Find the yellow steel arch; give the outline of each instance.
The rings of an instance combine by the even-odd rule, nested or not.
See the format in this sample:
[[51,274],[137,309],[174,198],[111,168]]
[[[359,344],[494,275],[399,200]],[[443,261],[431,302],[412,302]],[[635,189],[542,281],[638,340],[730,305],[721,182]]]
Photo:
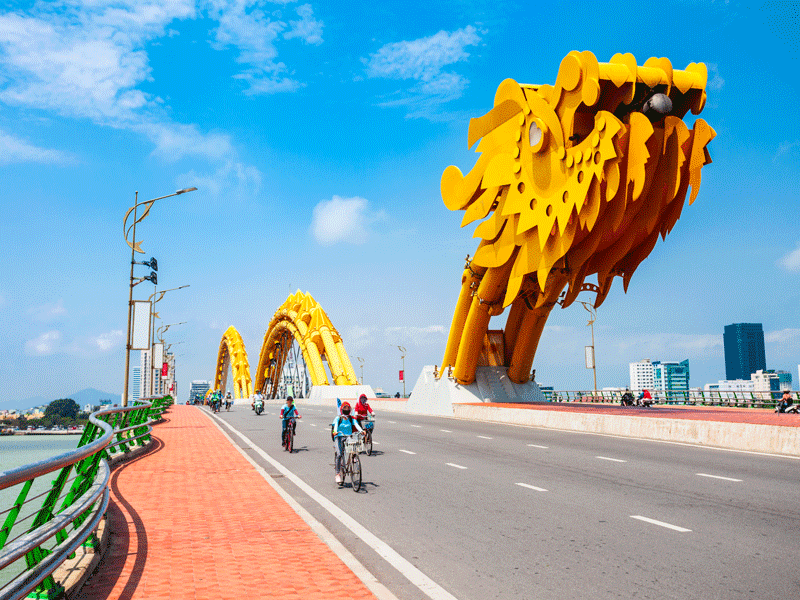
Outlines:
[[[616,275],[622,277],[626,291],[634,270],[651,252],[660,234],[664,238],[679,218],[690,186],[690,204],[698,194],[702,167],[711,162],[706,146],[716,134],[704,120],[698,118],[690,130],[682,119],[689,110],[698,115],[706,103],[707,66],[693,63],[684,70],[674,69],[667,58],[650,58],[640,67],[632,54],[616,54],[609,63],[599,63],[591,52],[571,52],[563,59],[554,85],[524,85],[507,78],[496,90],[493,110],[469,122],[468,146],[480,141],[475,151],[481,155],[466,177],[456,166],[447,167],[441,178],[441,195],[448,210],[465,210],[462,227],[482,219],[473,236],[482,239],[473,259],[467,262],[443,360],[443,367],[453,366],[453,375],[462,385],[472,383],[478,363],[507,366],[509,379],[517,384],[528,381],[536,349],[550,311],[558,303],[566,308],[584,288],[596,291],[595,308],[603,302]],[[489,320],[511,305],[505,331],[488,331]],[[597,274],[598,286],[583,283],[586,277]]]
[[[270,322],[263,340],[255,380],[255,389],[263,391],[273,398],[276,394],[281,373],[293,341],[296,341],[305,361],[312,385],[330,385],[322,360],[326,359],[335,385],[358,385],[358,380],[341,338],[324,311],[311,295],[299,290],[290,296],[276,311]],[[269,389],[265,390],[267,379],[270,383]]]
[[249,397],[253,392],[252,383],[246,350],[239,332],[231,325],[225,332],[221,340],[218,353],[214,389],[219,389],[224,392],[227,390],[227,376],[229,367],[232,369],[234,393],[236,399]]

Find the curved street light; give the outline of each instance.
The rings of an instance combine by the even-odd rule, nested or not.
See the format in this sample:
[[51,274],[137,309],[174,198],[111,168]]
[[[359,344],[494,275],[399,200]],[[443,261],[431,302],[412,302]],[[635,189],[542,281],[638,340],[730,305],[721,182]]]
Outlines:
[[[142,202],[138,202],[138,190],[135,194],[135,204],[126,213],[123,220],[123,229],[125,241],[131,249],[131,262],[129,292],[128,314],[124,384],[124,389],[122,402],[123,406],[127,406],[128,402],[130,367],[131,333],[132,310],[133,306],[132,293],[133,287],[146,279],[157,284],[157,278],[154,270],[147,278],[141,278],[135,282],[134,275],[135,256],[136,252],[145,254],[141,247],[142,240],[136,241],[136,225],[146,218],[155,202],[159,200],[197,190],[195,187],[181,189],[173,193]],[[141,216],[137,215],[139,206],[146,206]],[[133,212],[133,222],[129,227],[128,220]],[[132,233],[130,240],[128,233]]]
[[589,361],[590,354],[586,351],[586,364],[587,368],[592,368],[594,381],[594,390],[593,397],[597,396],[596,364],[595,341],[594,342],[593,324],[596,320],[597,313],[595,307],[589,303],[584,301],[579,301],[591,316],[587,324],[591,327],[591,337],[592,341],[591,346],[591,367]]

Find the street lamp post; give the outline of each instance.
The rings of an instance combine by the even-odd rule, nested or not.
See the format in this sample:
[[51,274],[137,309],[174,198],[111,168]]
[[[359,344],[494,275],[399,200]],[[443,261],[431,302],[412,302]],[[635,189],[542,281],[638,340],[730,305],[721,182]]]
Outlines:
[[594,381],[594,393],[593,398],[597,396],[596,362],[595,343],[593,329],[593,324],[596,319],[596,311],[595,307],[588,303],[582,301],[580,302],[589,313],[591,315],[588,324],[591,328],[591,337],[592,341],[591,346],[591,366],[589,363],[589,353],[586,354],[587,368],[592,368]]
[[[158,314],[155,310],[155,304],[163,299],[164,295],[168,292],[177,290],[189,287],[189,284],[153,293],[147,301],[151,301],[150,314],[150,331],[153,332],[155,327],[155,319],[158,318]],[[154,351],[155,335],[151,339],[150,347],[151,367],[152,367],[152,359]],[[152,368],[151,372],[149,391],[149,395],[152,396],[153,392],[154,383],[152,375]],[[158,294],[160,294],[158,298],[154,301],[151,300]]]
[[407,397],[406,396],[405,380],[405,376],[404,359],[406,355],[406,349],[403,347],[398,345],[397,347],[401,352],[402,367],[403,379],[403,398]]
[[[138,282],[134,282],[135,252],[144,253],[140,247],[141,241],[136,241],[136,225],[147,216],[155,201],[193,191],[198,188],[195,187],[179,190],[174,193],[143,202],[138,202],[138,190],[135,194],[135,204],[126,212],[123,222],[124,239],[131,249],[131,262],[127,328],[125,369],[123,398],[122,405],[127,407],[128,401],[131,340],[131,328],[133,301],[132,296],[133,287],[146,279],[142,277]],[[138,206],[147,205],[141,217],[138,216]],[[127,221],[132,211],[134,219],[132,225],[128,228]],[[155,282],[155,273],[151,273],[147,279]],[[132,230],[132,236],[129,241],[128,232]]]
[[[150,394],[151,398],[155,394],[154,383],[157,371],[161,369],[161,366],[156,367],[153,357],[155,351],[151,351],[150,361],[151,365],[150,370]],[[187,323],[185,322],[178,323],[172,323],[159,328],[156,333],[158,334],[160,343],[163,345],[164,341],[163,335],[168,330],[170,326],[175,326]],[[164,357],[166,357],[167,347],[164,350]]]
[[364,359],[360,357],[356,357],[359,362],[360,362],[361,374],[361,385],[364,385],[364,377],[363,373],[364,365]]

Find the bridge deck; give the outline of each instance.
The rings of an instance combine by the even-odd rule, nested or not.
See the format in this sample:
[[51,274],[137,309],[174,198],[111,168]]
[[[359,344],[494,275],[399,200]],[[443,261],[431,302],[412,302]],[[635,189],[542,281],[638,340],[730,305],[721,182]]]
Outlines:
[[375,598],[370,591],[242,456],[197,407],[175,405],[166,416],[166,422],[154,428],[154,446],[149,452],[120,466],[112,474],[112,501],[108,510],[111,544],[97,571],[79,593],[82,599],[158,599],[327,598]]

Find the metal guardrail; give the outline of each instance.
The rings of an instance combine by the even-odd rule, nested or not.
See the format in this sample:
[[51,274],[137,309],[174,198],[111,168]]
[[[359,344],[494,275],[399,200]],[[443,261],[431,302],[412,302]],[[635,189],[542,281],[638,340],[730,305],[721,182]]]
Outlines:
[[[709,391],[703,390],[669,391],[649,390],[655,404],[678,405],[717,406],[774,409],[780,401],[783,391]],[[635,400],[642,390],[609,390],[585,391],[541,390],[545,400],[552,402],[573,402],[619,404],[624,393],[632,393]],[[791,392],[796,403],[798,399],[798,392]]]
[[[131,406],[100,410],[91,415],[76,449],[51,458],[0,473],[0,490],[17,486],[22,486],[16,500],[9,509],[0,508],[0,519],[5,518],[0,533],[0,572],[24,557],[27,568],[0,587],[0,600],[15,600],[26,597],[54,598],[63,593],[63,589],[53,578],[53,572],[82,545],[93,545],[92,535],[106,511],[109,499],[110,470],[107,459],[129,452],[132,445],[143,445],[149,438],[152,426],[172,403],[172,397],[148,398]],[[60,470],[59,474],[44,491],[30,498],[28,496],[36,479]],[[34,501],[45,496],[42,505],[20,516]],[[20,526],[32,518],[31,524],[20,533]],[[56,543],[50,547],[44,546],[54,538]]]

